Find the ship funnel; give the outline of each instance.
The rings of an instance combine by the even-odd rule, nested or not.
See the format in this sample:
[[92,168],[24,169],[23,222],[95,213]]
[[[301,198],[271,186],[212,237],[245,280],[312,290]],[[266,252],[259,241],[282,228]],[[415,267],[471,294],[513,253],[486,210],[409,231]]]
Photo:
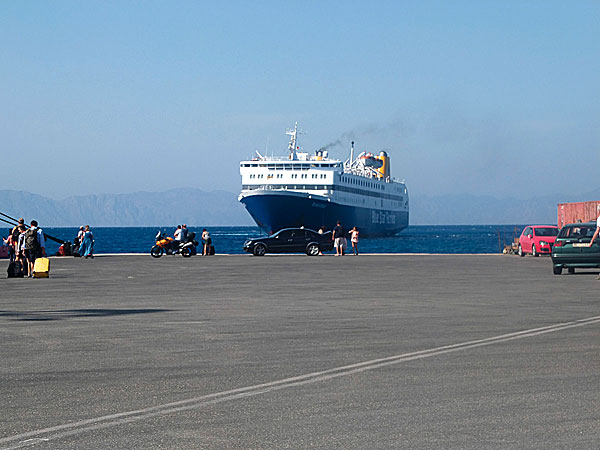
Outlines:
[[382,178],[386,181],[390,176],[390,159],[388,155],[385,151],[382,150],[379,156],[375,156],[378,160],[382,161],[382,165],[381,167],[377,169],[378,174],[378,178]]

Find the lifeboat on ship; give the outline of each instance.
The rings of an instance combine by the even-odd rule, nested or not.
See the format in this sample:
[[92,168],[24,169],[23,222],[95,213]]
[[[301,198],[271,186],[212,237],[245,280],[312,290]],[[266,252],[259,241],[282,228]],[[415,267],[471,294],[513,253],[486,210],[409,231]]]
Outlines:
[[361,161],[365,167],[371,167],[375,169],[381,168],[383,165],[383,161],[375,156],[371,153],[362,152],[358,157],[359,161]]

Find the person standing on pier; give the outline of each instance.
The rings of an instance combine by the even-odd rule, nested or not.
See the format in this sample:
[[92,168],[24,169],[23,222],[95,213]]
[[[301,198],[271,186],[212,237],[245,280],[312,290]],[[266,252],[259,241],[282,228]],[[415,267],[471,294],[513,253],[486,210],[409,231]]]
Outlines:
[[43,230],[38,227],[38,222],[35,220],[31,220],[30,227],[25,233],[24,239],[25,255],[27,259],[29,268],[27,276],[32,277],[35,260],[40,257],[46,257],[45,246],[45,240]]
[[344,254],[345,228],[341,225],[341,221],[337,221],[336,227],[333,229],[332,238],[334,240],[334,244],[336,251],[336,256],[343,256]]
[[183,240],[183,236],[182,227],[181,225],[178,225],[174,233],[174,239],[177,241],[181,241]]
[[[325,226],[321,226],[318,231],[319,236],[320,235],[323,235],[326,229],[326,227]],[[323,254],[321,248],[319,248],[319,255],[322,256]]]
[[203,256],[209,256],[211,253],[211,247],[212,241],[209,233],[207,229],[203,229],[203,231],[201,237],[203,245]]
[[89,226],[90,225],[86,225],[81,242],[80,246],[80,250],[79,252],[82,257],[86,258],[91,257],[93,260],[93,248],[94,238]]
[[16,259],[17,259],[18,253],[17,247],[18,247],[19,236],[21,233],[21,227],[24,227],[24,220],[25,219],[21,218],[18,220],[18,224],[13,227],[10,234],[11,242],[13,250],[12,253],[13,259],[11,259],[11,262]]
[[28,263],[25,252],[25,234],[27,230],[24,224],[20,224],[22,225],[18,225],[18,230],[17,228],[19,234],[15,246],[15,252],[16,252],[15,256],[16,260],[20,263],[24,273],[26,276],[28,273]]
[[359,232],[355,226],[348,232],[351,236],[351,243],[353,251],[353,253],[356,257],[358,254],[358,240]]

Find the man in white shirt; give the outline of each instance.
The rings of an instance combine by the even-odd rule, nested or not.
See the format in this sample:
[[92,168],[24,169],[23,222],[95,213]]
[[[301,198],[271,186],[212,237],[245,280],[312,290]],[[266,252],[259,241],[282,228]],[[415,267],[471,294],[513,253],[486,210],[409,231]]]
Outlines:
[[176,241],[182,241],[183,238],[183,234],[181,225],[178,225],[177,228],[174,233],[174,237]]
[[79,245],[83,239],[85,233],[83,225],[82,227],[81,225],[77,235],[77,238]]

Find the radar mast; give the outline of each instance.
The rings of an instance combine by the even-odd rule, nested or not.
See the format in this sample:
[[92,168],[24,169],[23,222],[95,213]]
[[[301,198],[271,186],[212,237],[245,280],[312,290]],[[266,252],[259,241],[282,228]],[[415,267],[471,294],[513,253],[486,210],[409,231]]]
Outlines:
[[298,130],[298,125],[297,121],[296,121],[293,129],[286,130],[286,134],[290,136],[290,140],[288,148],[290,152],[289,159],[292,160],[297,160],[298,158],[296,152],[297,148],[297,136],[300,134],[304,134],[303,132]]

